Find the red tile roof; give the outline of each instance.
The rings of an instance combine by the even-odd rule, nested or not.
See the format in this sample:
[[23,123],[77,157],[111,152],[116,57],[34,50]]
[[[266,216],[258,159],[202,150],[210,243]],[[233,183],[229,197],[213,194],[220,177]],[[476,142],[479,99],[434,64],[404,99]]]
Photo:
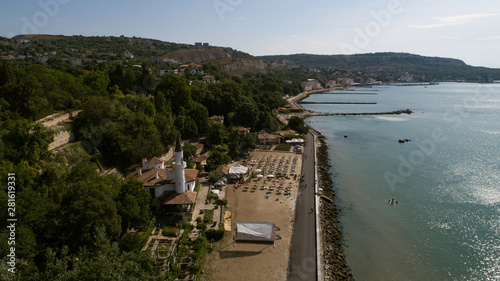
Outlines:
[[[151,169],[149,170],[143,171],[141,176],[138,173],[138,171],[135,171],[129,174],[126,178],[127,179],[135,178],[136,179],[142,183],[144,187],[155,187],[163,185],[169,183],[166,179],[166,174],[164,169]],[[158,178],[156,178],[156,172],[158,172]]]
[[216,172],[226,174],[230,173],[229,172],[230,167],[225,165],[221,165],[223,166],[220,166],[216,168]]
[[185,169],[185,178],[186,182],[196,181],[197,177],[199,173],[199,171],[195,169]]
[[146,162],[146,164],[151,165],[155,165],[159,164],[164,163],[164,160],[163,160],[159,158],[155,157],[151,159]]
[[201,163],[207,159],[207,157],[205,156],[193,156],[190,160],[191,162],[196,163]]
[[[144,187],[156,187],[161,186],[167,184],[173,184],[175,180],[166,180],[166,170],[173,171],[172,169],[151,169],[142,172],[142,175],[138,175],[138,171],[135,171],[126,176],[126,179],[134,178],[141,182]],[[185,178],[186,182],[196,181],[199,171],[195,169],[185,169]],[[158,172],[158,178],[156,178],[156,172]]]
[[184,192],[186,193],[180,193],[180,194],[173,192],[165,192],[160,199],[163,203],[165,205],[190,205],[195,204],[197,194],[196,192],[188,191]]

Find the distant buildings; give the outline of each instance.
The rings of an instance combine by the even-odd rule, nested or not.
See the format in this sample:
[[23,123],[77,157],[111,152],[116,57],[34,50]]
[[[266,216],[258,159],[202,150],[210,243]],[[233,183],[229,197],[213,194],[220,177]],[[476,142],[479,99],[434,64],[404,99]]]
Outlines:
[[339,78],[338,80],[339,84],[343,85],[344,86],[349,86],[353,84],[354,83],[354,79],[352,78]]
[[213,122],[217,122],[223,124],[224,122],[224,116],[223,116],[213,115],[215,116],[211,116],[210,115],[209,120]]
[[336,87],[338,85],[336,80],[328,80],[330,81],[326,82],[325,87],[327,88]]
[[215,77],[209,75],[205,75],[204,77],[203,75],[202,81],[205,82],[215,82]]
[[195,42],[195,46],[200,47],[209,47],[209,43]]
[[307,79],[307,80],[301,83],[302,88],[304,91],[308,91],[320,89],[322,88],[321,84],[315,79]]
[[407,72],[404,72],[400,78],[400,82],[406,83],[410,83],[414,81],[413,79],[413,75],[411,75]]

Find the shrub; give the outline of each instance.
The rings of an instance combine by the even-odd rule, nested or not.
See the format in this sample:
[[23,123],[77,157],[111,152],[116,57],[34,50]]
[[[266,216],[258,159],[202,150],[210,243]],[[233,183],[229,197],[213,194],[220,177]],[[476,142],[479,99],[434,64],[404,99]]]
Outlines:
[[291,149],[291,145],[286,143],[280,143],[282,144],[278,144],[275,148],[275,150],[280,151],[289,151]]
[[202,222],[201,222],[197,224],[196,228],[204,232],[207,228],[206,224]]
[[205,232],[207,240],[218,241],[222,239],[224,235],[225,231],[223,227],[222,228],[222,229],[217,230],[213,229],[209,229]]
[[169,226],[165,226],[163,229],[162,233],[164,236],[171,237],[176,237],[177,233],[177,229],[173,227]]

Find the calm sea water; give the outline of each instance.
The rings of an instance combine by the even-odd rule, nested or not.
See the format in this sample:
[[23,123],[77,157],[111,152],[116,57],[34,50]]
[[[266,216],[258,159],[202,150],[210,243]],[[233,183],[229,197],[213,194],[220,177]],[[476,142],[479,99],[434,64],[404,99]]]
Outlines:
[[[308,104],[306,108],[323,112],[383,112],[409,108],[415,112],[410,115],[372,116],[337,116],[308,118],[307,122],[326,136],[337,195],[336,201],[341,210],[339,217],[343,234],[343,245],[347,263],[356,280],[500,280],[500,84],[443,83],[433,86],[384,86],[327,94],[312,95],[307,101],[377,102],[377,105],[330,105]],[[399,143],[398,139],[411,139],[409,143]],[[393,198],[398,204],[388,204]]]

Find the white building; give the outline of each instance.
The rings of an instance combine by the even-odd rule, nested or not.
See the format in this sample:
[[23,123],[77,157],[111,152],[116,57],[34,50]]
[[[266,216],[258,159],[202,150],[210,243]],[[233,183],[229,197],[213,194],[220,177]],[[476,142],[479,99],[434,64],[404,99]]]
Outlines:
[[322,88],[321,84],[315,79],[307,79],[307,80],[301,83],[301,85],[304,91],[308,91],[320,89]]
[[405,83],[409,83],[413,82],[413,76],[411,75],[407,72],[405,72],[405,74],[404,72],[400,78],[400,81]]
[[175,151],[175,161],[172,165],[172,168],[165,168],[165,162],[161,159],[155,157],[149,160],[145,158],[142,161],[142,167],[131,173],[125,178],[129,179],[134,178],[141,182],[146,190],[150,193],[152,200],[152,205],[158,208],[162,206],[174,206],[183,211],[189,211],[190,207],[195,204],[196,196],[196,192],[194,192],[198,171],[195,169],[186,169],[186,163],[183,159],[183,152],[180,143],[180,139],[177,139]]

